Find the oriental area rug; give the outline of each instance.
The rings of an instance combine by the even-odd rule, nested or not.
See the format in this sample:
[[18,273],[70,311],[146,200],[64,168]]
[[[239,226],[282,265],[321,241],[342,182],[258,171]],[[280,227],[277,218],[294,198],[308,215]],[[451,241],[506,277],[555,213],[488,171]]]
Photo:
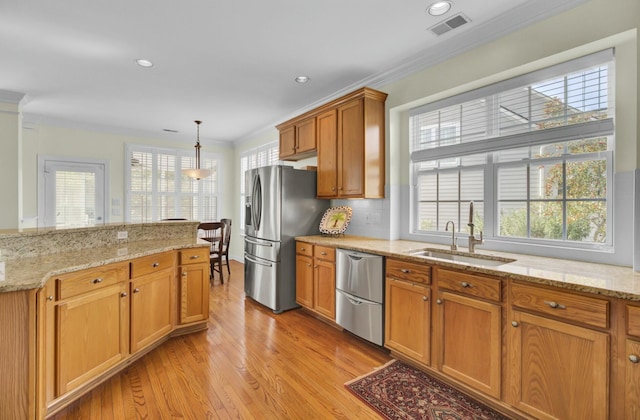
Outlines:
[[345,387],[362,401],[379,413],[383,418],[390,419],[476,420],[495,419],[507,419],[509,418],[480,403],[423,372],[397,360],[392,361],[368,374],[345,383]]

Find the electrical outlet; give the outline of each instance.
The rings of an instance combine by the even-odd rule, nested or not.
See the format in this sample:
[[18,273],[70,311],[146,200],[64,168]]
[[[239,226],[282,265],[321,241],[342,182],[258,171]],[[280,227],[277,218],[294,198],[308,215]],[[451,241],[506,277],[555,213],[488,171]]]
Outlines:
[[117,239],[120,240],[127,239],[128,237],[128,232],[126,231],[121,231],[117,232]]

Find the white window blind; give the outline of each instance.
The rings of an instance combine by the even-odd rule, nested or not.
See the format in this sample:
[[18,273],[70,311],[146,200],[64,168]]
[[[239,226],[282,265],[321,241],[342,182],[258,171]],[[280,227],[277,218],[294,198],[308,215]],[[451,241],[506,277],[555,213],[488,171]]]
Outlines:
[[201,153],[201,167],[212,170],[210,176],[199,181],[182,175],[182,169],[195,168],[195,157],[188,151],[155,148],[145,146],[127,145],[127,159],[129,163],[126,173],[128,188],[126,200],[127,205],[126,214],[127,221],[136,222],[148,222],[173,218],[181,218],[204,221],[217,220],[218,216],[219,188],[220,159],[211,154]]
[[443,231],[447,220],[457,222],[457,230],[466,231],[469,203],[474,200],[474,222],[477,230],[485,230],[485,237],[516,238],[537,241],[570,241],[584,244],[611,245],[612,190],[609,185],[613,175],[614,120],[613,75],[613,49],[594,54],[448,98],[411,110],[409,121],[410,143],[414,189],[411,198],[414,211],[413,228],[415,232]]

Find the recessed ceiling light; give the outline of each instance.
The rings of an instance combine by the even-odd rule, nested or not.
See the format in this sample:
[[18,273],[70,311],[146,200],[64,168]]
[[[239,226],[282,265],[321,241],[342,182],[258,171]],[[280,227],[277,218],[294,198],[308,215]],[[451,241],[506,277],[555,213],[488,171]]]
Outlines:
[[430,15],[435,16],[439,16],[444,14],[450,10],[451,6],[451,2],[447,1],[439,1],[430,5],[427,10]]
[[154,67],[153,66],[154,64],[150,61],[145,59],[137,59],[136,62],[139,66],[146,68]]
[[300,84],[306,83],[310,81],[310,78],[306,76],[299,76],[295,78],[295,81],[298,83],[302,83]]

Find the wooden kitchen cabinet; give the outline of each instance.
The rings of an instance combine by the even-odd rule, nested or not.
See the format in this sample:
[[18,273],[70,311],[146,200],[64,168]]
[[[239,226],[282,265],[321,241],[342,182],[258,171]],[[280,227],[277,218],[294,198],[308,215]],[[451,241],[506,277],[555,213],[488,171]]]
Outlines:
[[45,390],[45,404],[81,386],[115,366],[127,357],[129,353],[128,327],[129,323],[127,291],[128,264],[118,263],[59,276],[40,296],[45,306],[44,322],[45,328],[43,348],[45,364],[45,369],[42,386]]
[[387,94],[370,89],[363,88],[343,98],[335,107],[335,123],[329,110],[321,115],[318,126],[318,183],[317,194],[319,198],[384,198],[385,170],[385,146],[384,142],[385,130],[385,112],[384,105]]
[[510,294],[512,309],[509,315],[511,326],[507,328],[509,393],[507,397],[512,406],[537,418],[552,419],[606,419],[609,415],[609,334],[595,330],[593,326],[606,328],[608,324],[608,301],[524,284],[512,283]]
[[387,258],[386,267],[385,343],[385,347],[397,352],[425,365],[430,365],[431,310],[430,299],[430,277],[431,267],[426,265],[418,264]]
[[180,265],[178,270],[179,276],[179,324],[186,324],[207,319],[209,314],[209,305],[210,263],[209,257],[210,251],[208,247],[206,248],[196,248],[179,251],[179,259]]
[[501,280],[436,268],[433,274],[438,288],[436,298],[434,328],[434,359],[437,369],[449,376],[495,398],[500,398],[501,388],[502,361]]
[[316,153],[316,121],[315,117],[310,117],[298,122],[294,124],[289,124],[278,126],[280,134],[279,149],[279,160],[297,160],[311,156]]
[[640,306],[626,304],[626,330],[627,338],[625,342],[624,365],[624,393],[625,397],[624,402],[624,419],[640,419]]
[[[134,353],[141,350],[167,335],[172,330],[172,303],[173,299],[172,286],[175,276],[174,265],[168,262],[173,260],[173,253],[165,253],[137,259],[131,262],[131,278],[130,285],[131,297],[130,301],[131,309],[131,352]],[[134,273],[140,274],[134,277]]]
[[304,242],[296,242],[296,302],[302,306],[315,312],[327,318],[335,321],[335,248],[309,244]]

